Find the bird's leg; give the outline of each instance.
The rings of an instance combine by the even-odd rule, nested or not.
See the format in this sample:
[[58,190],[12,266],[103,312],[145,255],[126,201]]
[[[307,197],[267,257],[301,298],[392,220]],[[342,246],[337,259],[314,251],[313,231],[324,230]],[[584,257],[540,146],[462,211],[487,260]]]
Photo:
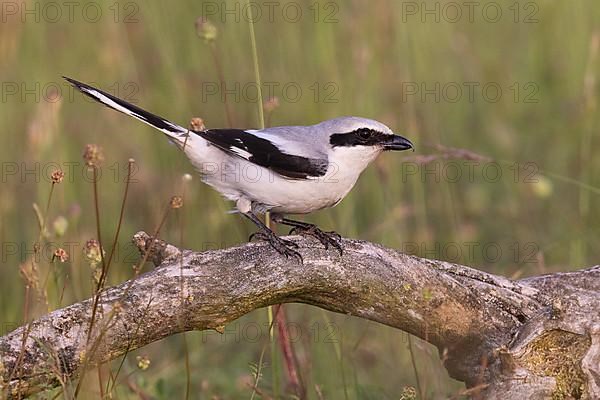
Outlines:
[[340,255],[343,254],[343,248],[341,242],[341,236],[337,233],[333,231],[323,231],[314,224],[289,219],[277,214],[271,214],[271,218],[274,222],[292,227],[289,234],[297,233],[299,234],[312,236],[319,240],[324,245],[325,249],[328,249],[330,245],[336,248],[340,253]]
[[296,257],[303,264],[303,259],[299,252],[296,251],[292,248],[298,248],[298,245],[292,241],[280,238],[270,229],[251,211],[242,214],[245,216],[258,226],[259,231],[250,235],[249,240],[250,242],[253,238],[257,238],[266,241],[279,253],[287,257]]

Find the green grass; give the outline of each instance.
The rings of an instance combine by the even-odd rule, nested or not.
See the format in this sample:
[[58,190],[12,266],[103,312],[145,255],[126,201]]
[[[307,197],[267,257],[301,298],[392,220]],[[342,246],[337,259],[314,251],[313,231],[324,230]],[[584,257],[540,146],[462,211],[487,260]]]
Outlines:
[[[341,115],[358,115],[379,119],[417,144],[416,154],[384,154],[361,178],[352,192],[338,207],[306,217],[328,229],[428,257],[447,259],[509,276],[574,269],[599,263],[600,216],[596,205],[600,186],[600,160],[595,154],[600,126],[598,107],[600,59],[600,3],[588,0],[574,3],[541,1],[520,4],[519,22],[515,22],[511,2],[498,2],[504,13],[499,23],[489,23],[481,16],[482,2],[470,23],[466,15],[457,23],[408,15],[405,7],[421,2],[320,2],[317,23],[309,1],[279,3],[271,23],[265,11],[254,26],[262,82],[273,85],[281,104],[270,116],[271,125],[310,123]],[[187,187],[184,207],[168,217],[161,231],[164,239],[194,249],[224,247],[244,242],[254,227],[227,211],[233,207],[202,183],[178,150],[145,125],[92,103],[68,89],[59,76],[65,75],[96,84],[185,126],[193,116],[202,117],[209,128],[229,125],[221,94],[207,94],[202,90],[220,84],[211,48],[196,35],[194,21],[209,2],[118,2],[118,21],[108,3],[100,6],[103,14],[96,23],[87,22],[81,15],[85,2],[77,8],[72,23],[65,14],[56,22],[49,22],[40,2],[41,20],[4,15],[0,28],[0,69],[2,76],[0,210],[0,241],[3,245],[0,273],[0,321],[5,332],[23,321],[24,284],[18,268],[30,259],[39,229],[32,203],[44,210],[51,185],[41,174],[51,172],[53,164],[77,163],[63,182],[55,186],[47,226],[52,233],[56,217],[65,217],[69,224],[63,236],[52,235],[45,240],[71,249],[69,263],[50,263],[51,251],[38,262],[42,282],[49,270],[48,306],[34,298],[30,316],[92,296],[91,270],[82,258],[82,245],[96,234],[92,186],[85,178],[81,154],[86,143],[102,145],[105,157],[99,191],[103,244],[108,247],[115,233],[129,157],[136,161],[117,252],[108,277],[108,286],[129,278],[137,256],[128,239],[138,230],[154,231],[171,196],[181,194],[183,173],[195,175]],[[302,337],[294,343],[310,399],[318,399],[316,384],[326,398],[398,398],[406,386],[417,386],[405,333],[345,316],[327,314],[306,305],[289,306],[288,319],[301,326]],[[233,331],[258,324],[264,329],[258,341],[195,332],[187,334],[192,394],[203,393],[199,398],[251,398],[252,368],[267,345],[259,388],[269,394],[274,384],[271,365],[281,354],[270,355],[265,310],[257,310],[234,324]],[[259,127],[248,21],[231,17],[211,17],[219,32],[214,44],[228,88],[236,92],[228,97],[236,127]],[[186,390],[183,338],[173,337],[131,353],[119,378],[130,376],[142,390],[159,398],[183,398]],[[415,339],[413,348],[421,385],[428,398],[444,398],[458,392],[461,386],[447,377],[435,350]],[[437,174],[423,175],[426,167],[410,163],[415,157],[441,153],[437,145],[463,148],[501,162],[502,177],[492,182],[490,163],[440,159],[426,166]],[[454,102],[452,92],[440,92],[440,100],[406,92],[416,86],[436,87],[461,88],[466,91]],[[95,372],[87,375],[79,398],[99,398]],[[280,10],[297,5],[304,11],[298,22],[285,21]],[[481,87],[501,87],[502,95],[495,103],[484,97]],[[136,355],[148,355],[152,365],[144,372],[136,368]],[[59,85],[62,100],[53,103],[44,98],[53,85]],[[115,386],[119,398],[136,398],[122,381]],[[325,326],[336,326],[336,341],[327,340]],[[466,83],[477,84],[472,102],[467,96]],[[131,11],[138,22],[121,21]],[[447,178],[455,170],[463,175],[456,181]],[[522,21],[533,10],[536,23]],[[325,22],[325,16],[334,11],[335,22]],[[300,88],[302,93],[296,100],[292,88]]]

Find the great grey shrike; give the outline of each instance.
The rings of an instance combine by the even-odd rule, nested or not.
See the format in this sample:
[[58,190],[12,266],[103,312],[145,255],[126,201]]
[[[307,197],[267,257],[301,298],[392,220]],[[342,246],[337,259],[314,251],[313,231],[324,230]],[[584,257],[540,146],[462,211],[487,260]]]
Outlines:
[[385,124],[369,119],[350,116],[337,118],[307,126],[284,126],[267,128],[259,130],[243,129],[207,129],[196,131],[185,128],[89,85],[64,77],[76,88],[93,99],[113,109],[133,117],[159,130],[181,149],[200,173],[203,181],[219,192],[226,198],[235,202],[237,210],[257,225],[260,231],[252,236],[268,241],[275,250],[287,257],[297,257],[302,263],[302,256],[294,249],[298,246],[293,242],[279,237],[258,218],[257,214],[269,212],[272,221],[292,227],[295,232],[316,237],[327,249],[330,245],[342,252],[340,237],[336,232],[324,232],[315,225],[286,218],[285,214],[305,214],[336,205],[348,194],[364,169],[384,151],[413,149],[413,145],[408,139],[394,134]]

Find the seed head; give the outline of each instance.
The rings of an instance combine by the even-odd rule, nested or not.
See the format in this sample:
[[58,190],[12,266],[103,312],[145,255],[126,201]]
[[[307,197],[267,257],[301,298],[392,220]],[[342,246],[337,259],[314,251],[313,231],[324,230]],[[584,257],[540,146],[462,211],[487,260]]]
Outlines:
[[268,113],[272,112],[281,105],[278,97],[274,96],[276,97],[270,97],[265,101],[263,106],[265,111]]
[[101,253],[99,242],[95,239],[89,239],[85,244],[83,250],[84,257],[89,264],[94,267],[100,263],[104,254],[103,249]]
[[199,131],[203,131],[206,129],[204,123],[203,119],[198,117],[193,117],[190,121],[190,129],[197,132]]
[[59,169],[56,170],[51,173],[51,180],[53,184],[57,184],[62,182],[64,178],[65,175],[63,171]]
[[195,24],[197,35],[207,43],[212,43],[217,38],[218,32],[216,26],[205,17],[202,16],[197,18]]
[[83,156],[86,166],[90,167],[97,166],[102,162],[104,158],[101,147],[95,144],[87,144],[84,151]]
[[19,268],[21,277],[24,279],[27,286],[37,291],[40,286],[39,275],[38,270],[35,265],[37,264],[27,261],[21,264]]
[[137,356],[136,359],[138,368],[143,371],[147,369],[148,369],[151,363],[150,359],[146,356]]
[[412,400],[417,399],[417,393],[415,388],[410,386],[405,386],[402,391],[402,392],[400,396],[400,400]]
[[176,209],[178,209],[182,207],[183,205],[183,198],[180,196],[173,196],[170,201],[170,204],[171,208]]
[[63,249],[61,248],[59,248],[54,252],[53,259],[57,259],[61,262],[63,263],[67,261],[68,261],[69,257],[68,253]]
[[102,266],[98,264],[94,264],[93,266],[92,273],[92,277],[96,285],[98,285],[100,282],[102,275]]

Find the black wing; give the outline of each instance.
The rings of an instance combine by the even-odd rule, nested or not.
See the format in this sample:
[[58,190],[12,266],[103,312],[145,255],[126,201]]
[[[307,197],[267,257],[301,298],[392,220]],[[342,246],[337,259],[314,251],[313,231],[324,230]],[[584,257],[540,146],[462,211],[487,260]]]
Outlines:
[[317,178],[325,175],[328,168],[328,164],[327,160],[311,158],[295,155],[285,153],[270,141],[266,139],[258,137],[249,132],[239,129],[212,129],[204,131],[197,131],[196,134],[230,154],[240,157],[260,166],[270,169],[279,174],[285,177],[295,179],[304,179]]

